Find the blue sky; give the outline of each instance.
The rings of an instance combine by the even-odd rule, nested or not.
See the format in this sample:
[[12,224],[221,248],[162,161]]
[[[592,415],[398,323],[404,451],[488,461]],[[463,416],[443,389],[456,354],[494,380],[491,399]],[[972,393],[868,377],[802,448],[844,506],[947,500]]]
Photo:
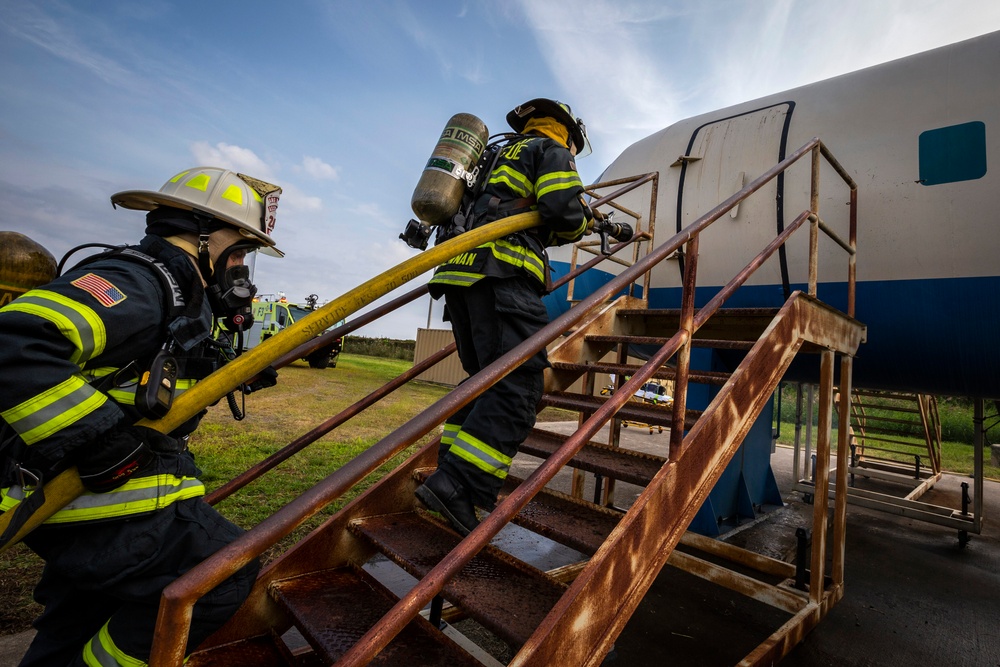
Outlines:
[[[411,214],[408,200],[447,118],[460,111],[480,116],[493,133],[505,131],[504,114],[516,104],[541,95],[567,101],[586,122],[595,153],[578,163],[584,182],[592,182],[628,145],[683,118],[1000,29],[1000,3],[990,0],[498,0],[406,0],[242,2],[0,0],[0,229],[24,232],[59,257],[72,246],[85,242],[130,243],[142,237],[143,213],[111,209],[109,195],[125,189],[157,189],[174,173],[199,164],[237,169],[284,187],[274,236],[286,259],[259,258],[255,278],[262,293],[285,292],[293,302],[313,293],[328,301],[415,254],[396,238]],[[358,332],[410,339],[429,316],[426,299]]]

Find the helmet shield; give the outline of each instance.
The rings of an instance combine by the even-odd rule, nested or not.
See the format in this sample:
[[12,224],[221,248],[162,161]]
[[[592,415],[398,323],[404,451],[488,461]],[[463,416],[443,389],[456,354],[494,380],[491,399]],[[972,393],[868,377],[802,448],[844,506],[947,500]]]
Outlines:
[[162,205],[188,210],[204,212],[225,223],[235,227],[243,233],[256,240],[263,246],[262,252],[280,257],[284,255],[277,249],[270,235],[275,226],[277,209],[281,188],[252,177],[215,167],[197,167],[179,173],[170,179],[157,192],[140,190],[119,192],[111,197],[112,204],[130,209],[150,211]]

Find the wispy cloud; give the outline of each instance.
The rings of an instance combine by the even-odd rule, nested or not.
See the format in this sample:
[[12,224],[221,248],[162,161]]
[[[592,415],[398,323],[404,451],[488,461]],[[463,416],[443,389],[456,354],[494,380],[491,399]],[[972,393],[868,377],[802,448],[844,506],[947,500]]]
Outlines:
[[[394,16],[400,28],[419,48],[432,56],[445,78],[456,76],[475,84],[485,83],[486,77],[485,63],[486,59],[482,42],[473,38],[479,26],[469,25],[466,38],[457,37],[449,32],[449,28],[455,24],[438,25],[423,12],[415,13],[408,3],[397,3]],[[468,8],[462,7],[454,18],[465,20]]]
[[[4,10],[4,21],[0,23],[1,29],[12,37],[25,40],[56,57],[81,67],[106,82],[118,86],[130,87],[139,83],[132,73],[113,59],[95,51],[86,43],[67,24],[75,27],[92,21],[83,17],[75,17],[79,20],[59,22],[34,5],[26,3],[14,3]],[[62,12],[71,12],[69,7],[61,7]],[[100,26],[93,26],[99,31]]]
[[709,0],[656,3],[621,0],[581,0],[573,4],[571,21],[564,3],[541,0],[519,0],[520,11],[560,89],[587,120],[599,160],[609,161],[629,144],[683,118],[819,80],[953,42],[1000,27],[1000,3],[964,0],[943,3],[926,0],[844,0],[835,4],[821,0],[750,0],[743,2]]
[[308,156],[304,156],[301,170],[309,176],[318,180],[330,180],[334,181],[339,179],[339,168],[329,165],[320,158]]
[[203,141],[192,143],[191,148],[192,154],[199,165],[220,167],[244,173],[264,180],[275,177],[272,170],[253,150],[221,142],[211,145]]

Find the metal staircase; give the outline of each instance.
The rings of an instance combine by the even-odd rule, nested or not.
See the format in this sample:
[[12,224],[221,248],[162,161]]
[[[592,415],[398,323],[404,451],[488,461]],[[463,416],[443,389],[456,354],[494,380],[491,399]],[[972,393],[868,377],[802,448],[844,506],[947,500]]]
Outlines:
[[[794,232],[809,223],[814,241],[824,228],[815,209],[805,211],[707,304],[694,309],[699,233],[767,181],[804,156],[812,155],[814,171],[822,153],[851,186],[853,213],[854,185],[819,141],[815,139],[695,223],[636,262],[526,342],[176,582],[164,592],[151,666],[182,664],[187,620],[199,596],[306,520],[394,454],[421,438],[520,362],[547,345],[552,363],[542,404],[579,412],[579,428],[569,437],[536,429],[520,449],[540,463],[523,481],[509,476],[496,507],[481,511],[482,524],[464,540],[415,501],[413,491],[435,467],[439,439],[432,441],[265,568],[242,609],[188,660],[192,667],[232,665],[473,665],[491,661],[441,621],[458,617],[472,618],[514,650],[511,665],[599,665],[666,561],[786,612],[790,619],[745,659],[743,664],[768,664],[786,654],[843,594],[844,493],[836,494],[830,569],[827,565],[827,493],[817,493],[812,560],[808,571],[685,532],[797,354],[818,352],[821,408],[817,489],[828,489],[834,363],[839,354],[841,387],[850,386],[851,359],[866,334],[863,324],[815,299],[815,271],[810,270],[810,294],[794,291],[780,310],[722,309],[723,302]],[[685,289],[680,311],[649,310],[634,295],[605,300],[648,274],[651,266],[686,246]],[[607,497],[593,502],[551,490],[548,483],[565,468],[645,487],[627,512],[608,507]],[[492,539],[510,523],[580,554],[577,560],[543,572]],[[669,446],[658,456],[626,450],[615,436],[620,419],[633,419],[670,428]],[[690,348],[699,344],[746,353],[732,374],[702,372],[690,368]],[[636,389],[653,376],[675,381],[675,399],[669,408],[628,402]],[[370,563],[386,558],[415,579],[407,591],[393,591],[371,574]],[[593,374],[611,369],[632,376],[609,397],[593,396]],[[702,382],[721,388],[704,411],[686,409],[687,385]],[[656,347],[648,362],[637,367],[625,364],[627,346],[640,343]],[[846,487],[846,458],[835,468],[836,488]],[[853,214],[851,244],[834,239],[848,250],[853,295]],[[308,644],[291,646],[286,640],[292,627]],[[609,443],[591,441],[611,421]],[[600,360],[616,349],[619,361],[609,365]]]

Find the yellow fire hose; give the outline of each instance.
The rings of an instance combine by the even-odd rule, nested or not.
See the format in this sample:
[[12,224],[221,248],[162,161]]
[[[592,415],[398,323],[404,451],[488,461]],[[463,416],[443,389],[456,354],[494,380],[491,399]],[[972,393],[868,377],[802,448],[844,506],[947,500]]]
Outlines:
[[[539,225],[538,212],[528,212],[503,219],[464,233],[407,260],[357,287],[318,309],[286,329],[238,357],[178,396],[168,413],[160,420],[140,420],[138,424],[167,434],[266,368],[274,361],[320,334],[326,329],[411,280],[456,256],[489,241]],[[0,553],[19,541],[32,530],[85,491],[75,468],[69,468],[44,485],[45,502],[24,523],[10,541],[0,547]],[[6,530],[17,507],[0,514],[0,535]]]

